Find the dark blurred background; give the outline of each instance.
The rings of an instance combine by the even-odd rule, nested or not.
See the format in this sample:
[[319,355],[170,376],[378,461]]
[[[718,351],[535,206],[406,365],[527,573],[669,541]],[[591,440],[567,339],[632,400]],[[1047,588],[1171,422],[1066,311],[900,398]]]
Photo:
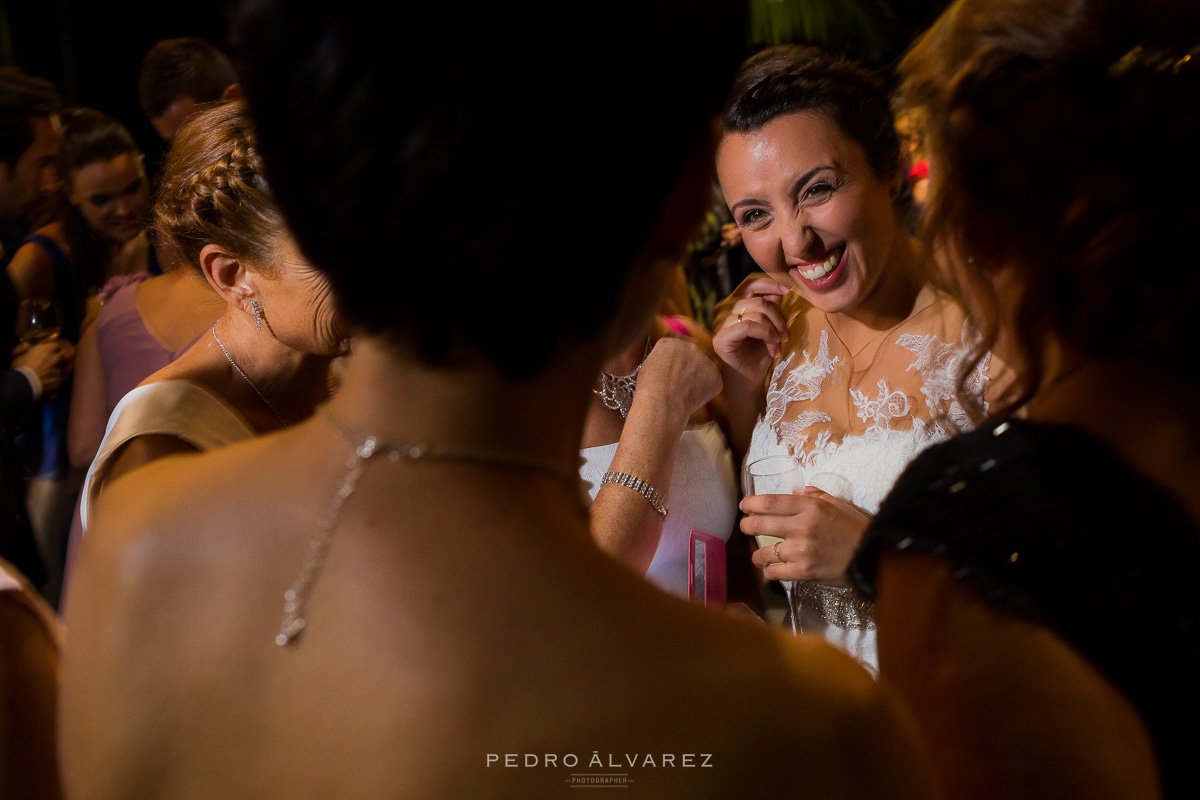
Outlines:
[[137,77],[143,56],[158,39],[191,36],[204,38],[225,49],[225,16],[221,0],[8,0],[0,0],[0,62],[17,64],[29,73],[53,80],[68,105],[89,105],[110,114],[126,124],[154,166],[161,157],[162,144],[138,108],[136,91]]
[[[158,39],[188,36],[205,38],[227,51],[225,1],[221,0],[0,0],[0,63],[15,63],[30,73],[53,80],[68,105],[87,105],[100,109],[125,123],[145,152],[152,175],[163,155],[163,146],[137,105],[136,80],[142,57]],[[832,47],[884,69],[894,64],[916,34],[932,21],[949,0],[750,0],[747,52],[776,43],[813,43]],[[571,4],[571,24],[586,24],[586,5]],[[447,14],[447,24],[452,24],[453,14]]]

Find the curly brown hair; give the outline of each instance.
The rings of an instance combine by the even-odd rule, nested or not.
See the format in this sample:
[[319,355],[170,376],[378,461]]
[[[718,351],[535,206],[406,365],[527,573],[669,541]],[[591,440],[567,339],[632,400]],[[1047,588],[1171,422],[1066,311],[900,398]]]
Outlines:
[[284,230],[283,220],[263,173],[253,123],[242,100],[219,105],[195,116],[181,130],[173,144],[162,173],[154,214],[154,225],[164,249],[173,264],[184,263],[198,269],[200,251],[208,244],[221,245],[256,269],[268,272],[273,271],[277,240]]
[[[984,350],[997,342],[999,325],[1012,325],[1021,392],[1013,406],[1027,402],[1044,380],[1043,348],[1054,337],[1096,357],[1149,359],[1174,367],[1187,362],[1200,330],[1200,275],[1191,256],[1200,208],[1200,117],[1195,100],[1200,93],[1200,59],[1186,57],[1200,40],[1200,4],[1167,0],[957,0],[902,61],[901,104],[925,111],[933,188],[924,214],[930,247],[955,263],[959,292],[980,309]],[[994,289],[997,280],[1015,280],[1020,295],[1010,308]]]

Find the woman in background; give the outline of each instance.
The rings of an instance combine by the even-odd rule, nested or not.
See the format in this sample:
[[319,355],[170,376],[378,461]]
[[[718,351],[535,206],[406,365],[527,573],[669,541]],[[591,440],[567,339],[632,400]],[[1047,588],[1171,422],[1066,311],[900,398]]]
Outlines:
[[927,451],[908,468],[870,526],[856,567],[865,591],[878,593],[881,670],[908,698],[950,798],[1193,798],[1200,795],[1195,755],[1200,749],[1200,598],[1200,428],[1195,411],[1200,379],[1191,365],[1200,332],[1200,277],[1193,254],[1200,217],[1200,109],[1200,6],[1188,0],[960,0],[946,11],[902,63],[903,100],[928,112],[932,188],[927,209],[930,240],[985,335],[979,350],[994,342],[1014,357],[1022,398],[984,427]]
[[145,380],[118,403],[85,483],[81,511],[84,532],[90,523],[91,508],[107,482],[163,456],[207,450],[278,429],[306,418],[331,393],[330,361],[346,349],[347,341],[333,310],[327,282],[300,256],[283,222],[262,170],[253,125],[242,102],[233,102],[196,115],[178,134],[163,170],[155,214],[155,229],[172,261],[200,272],[222,301],[217,319],[190,349]]
[[113,275],[160,271],[146,231],[151,194],[143,163],[143,156],[127,129],[120,122],[93,108],[68,109],[60,115],[62,126],[58,164],[62,188],[62,209],[59,218],[30,235],[7,267],[20,298],[59,301],[64,315],[62,336],[76,343],[86,314],[85,304]]
[[[77,345],[86,321],[98,312],[97,292],[110,276],[158,269],[146,229],[150,192],[141,153],[127,129],[120,122],[93,108],[76,108],[63,111],[58,167],[61,184],[54,220],[29,236],[8,263],[8,272],[20,300],[54,301],[60,316],[60,338]],[[55,602],[60,591],[66,541],[83,469],[71,469],[67,441],[72,385],[69,381],[50,397],[43,398],[27,500],[32,524],[46,554],[51,580],[46,594]]]

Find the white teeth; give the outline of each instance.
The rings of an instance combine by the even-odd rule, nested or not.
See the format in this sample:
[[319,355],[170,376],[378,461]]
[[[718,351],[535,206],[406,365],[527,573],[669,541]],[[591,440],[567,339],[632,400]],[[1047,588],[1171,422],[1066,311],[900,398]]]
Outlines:
[[807,271],[800,270],[800,274],[806,279],[812,281],[820,280],[833,271],[841,257],[841,253],[835,253],[829,257],[826,261]]

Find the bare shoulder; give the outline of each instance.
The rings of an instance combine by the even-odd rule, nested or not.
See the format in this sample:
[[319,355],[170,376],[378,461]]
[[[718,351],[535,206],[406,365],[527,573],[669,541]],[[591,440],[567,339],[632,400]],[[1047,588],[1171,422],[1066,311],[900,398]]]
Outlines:
[[[643,617],[656,620],[650,642],[636,641],[636,649],[648,653],[649,673],[660,677],[635,692],[639,706],[658,709],[663,719],[643,714],[639,732],[649,740],[646,746],[683,742],[703,746],[719,770],[705,774],[711,785],[694,796],[722,796],[714,785],[725,780],[726,796],[794,796],[833,798],[936,798],[933,776],[911,720],[892,691],[869,674],[856,662],[818,637],[793,637],[743,619],[661,599],[639,599]],[[635,738],[627,728],[620,739]]]
[[789,698],[791,707],[798,711],[788,726],[787,746],[793,751],[792,759],[822,766],[814,771],[808,784],[813,796],[931,798],[939,796],[929,759],[920,741],[916,725],[896,693],[886,683],[875,679],[851,658],[816,637],[782,638],[780,645],[779,675],[772,692],[778,699]]
[[240,641],[228,631],[238,620],[228,577],[229,565],[244,562],[252,546],[230,532],[232,518],[245,512],[237,494],[253,464],[260,442],[250,441],[209,453],[166,457],[111,482],[99,500],[94,521],[83,540],[71,577],[65,617],[69,641],[64,654],[61,704],[63,769],[68,792],[86,799],[136,795],[139,777],[148,777],[170,757],[168,742],[178,741],[180,720],[197,717],[193,696]]

